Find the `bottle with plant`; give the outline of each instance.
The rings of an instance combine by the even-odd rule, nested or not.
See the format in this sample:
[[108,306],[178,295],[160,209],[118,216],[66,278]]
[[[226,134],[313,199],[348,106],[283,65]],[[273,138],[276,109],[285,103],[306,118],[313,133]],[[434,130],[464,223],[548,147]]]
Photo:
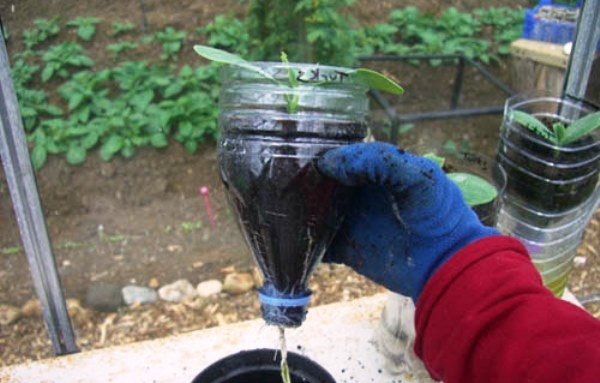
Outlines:
[[497,160],[505,169],[508,177],[507,192],[511,198],[518,200],[520,204],[541,212],[554,214],[564,212],[575,208],[585,202],[597,188],[600,166],[600,112],[585,103],[570,99],[544,96],[536,97],[516,96],[508,100],[499,140],[497,155]]
[[317,168],[315,161],[327,150],[348,144],[362,142],[367,132],[368,99],[367,94],[369,87],[385,90],[394,95],[402,94],[403,89],[396,83],[379,73],[369,70],[289,62],[285,53],[281,54],[281,62],[250,62],[230,53],[210,47],[200,45],[193,47],[198,54],[206,59],[226,65],[221,68],[221,80],[218,155],[219,171],[228,200],[265,282],[259,290],[263,317],[268,324],[283,327],[298,327],[303,322],[310,297],[307,280],[342,221],[342,208],[348,199],[348,188],[323,175]]

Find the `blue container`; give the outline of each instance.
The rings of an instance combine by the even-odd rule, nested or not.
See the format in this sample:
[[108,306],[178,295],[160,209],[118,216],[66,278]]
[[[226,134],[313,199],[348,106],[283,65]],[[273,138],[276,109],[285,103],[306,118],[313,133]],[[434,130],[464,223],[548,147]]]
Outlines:
[[[550,6],[570,10],[574,10],[580,7],[580,0],[575,7],[557,4],[553,4],[552,0],[541,0],[538,6],[532,9],[527,9],[524,21],[522,37],[526,39],[541,41],[557,44],[565,44],[574,40],[576,28],[576,22],[571,22],[552,20],[546,20],[536,19],[535,16],[543,6]],[[600,49],[600,40],[598,43],[598,49]]]

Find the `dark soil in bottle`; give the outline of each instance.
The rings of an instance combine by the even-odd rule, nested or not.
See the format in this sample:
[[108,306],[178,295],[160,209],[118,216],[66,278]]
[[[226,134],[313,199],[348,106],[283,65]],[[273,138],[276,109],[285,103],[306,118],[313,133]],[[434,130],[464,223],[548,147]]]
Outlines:
[[[341,207],[347,200],[347,189],[319,172],[314,161],[327,150],[340,145],[357,141],[357,139],[337,140],[298,136],[295,121],[268,121],[271,127],[275,124],[283,124],[272,131],[277,134],[248,134],[245,125],[253,122],[241,120],[239,126],[225,126],[219,149],[219,160],[220,172],[230,204],[239,219],[240,227],[265,278],[265,286],[273,288],[279,293],[290,297],[305,294],[307,281],[310,273],[325,251],[342,219]],[[340,123],[331,127],[335,131],[364,131],[365,126]],[[310,123],[303,120],[303,129],[310,132]],[[322,121],[315,121],[315,125],[322,125]],[[315,126],[314,132],[320,128]]]

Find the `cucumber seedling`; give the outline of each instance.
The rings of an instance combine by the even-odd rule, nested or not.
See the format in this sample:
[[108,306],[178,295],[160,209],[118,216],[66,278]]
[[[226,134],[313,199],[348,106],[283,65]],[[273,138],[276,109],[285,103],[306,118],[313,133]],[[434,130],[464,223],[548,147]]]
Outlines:
[[[216,62],[236,66],[256,73],[268,80],[279,86],[288,88],[291,90],[300,86],[299,76],[293,64],[289,64],[287,56],[283,51],[281,55],[282,63],[287,66],[288,74],[287,82],[280,81],[257,65],[229,52],[211,47],[202,45],[194,45],[195,52],[204,58]],[[398,95],[404,94],[404,89],[394,81],[382,74],[375,71],[363,68],[357,68],[346,71],[343,75],[357,80],[370,88]],[[288,113],[293,114],[297,112],[299,101],[299,95],[292,91],[284,97],[285,98]],[[324,81],[320,80],[310,81],[310,86],[325,86],[332,83],[329,81]],[[302,80],[302,87],[307,83]]]

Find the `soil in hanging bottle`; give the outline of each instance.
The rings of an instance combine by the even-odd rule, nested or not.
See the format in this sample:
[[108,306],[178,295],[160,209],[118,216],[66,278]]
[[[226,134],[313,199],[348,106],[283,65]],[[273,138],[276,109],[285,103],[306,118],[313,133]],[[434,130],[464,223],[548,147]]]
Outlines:
[[[342,139],[320,138],[316,132],[323,131],[323,123],[315,120],[314,125],[304,120],[301,127],[294,121],[268,121],[269,132],[254,130],[251,135],[243,129],[249,121],[241,121],[239,125],[225,126],[219,149],[219,160],[220,174],[225,187],[229,202],[238,218],[241,229],[268,286],[280,294],[291,296],[305,294],[308,277],[327,247],[342,219],[341,207],[347,199],[347,189],[319,172],[315,162],[319,155],[334,147],[357,141],[359,137]],[[364,125],[341,123],[329,125],[329,132],[364,132]]]

